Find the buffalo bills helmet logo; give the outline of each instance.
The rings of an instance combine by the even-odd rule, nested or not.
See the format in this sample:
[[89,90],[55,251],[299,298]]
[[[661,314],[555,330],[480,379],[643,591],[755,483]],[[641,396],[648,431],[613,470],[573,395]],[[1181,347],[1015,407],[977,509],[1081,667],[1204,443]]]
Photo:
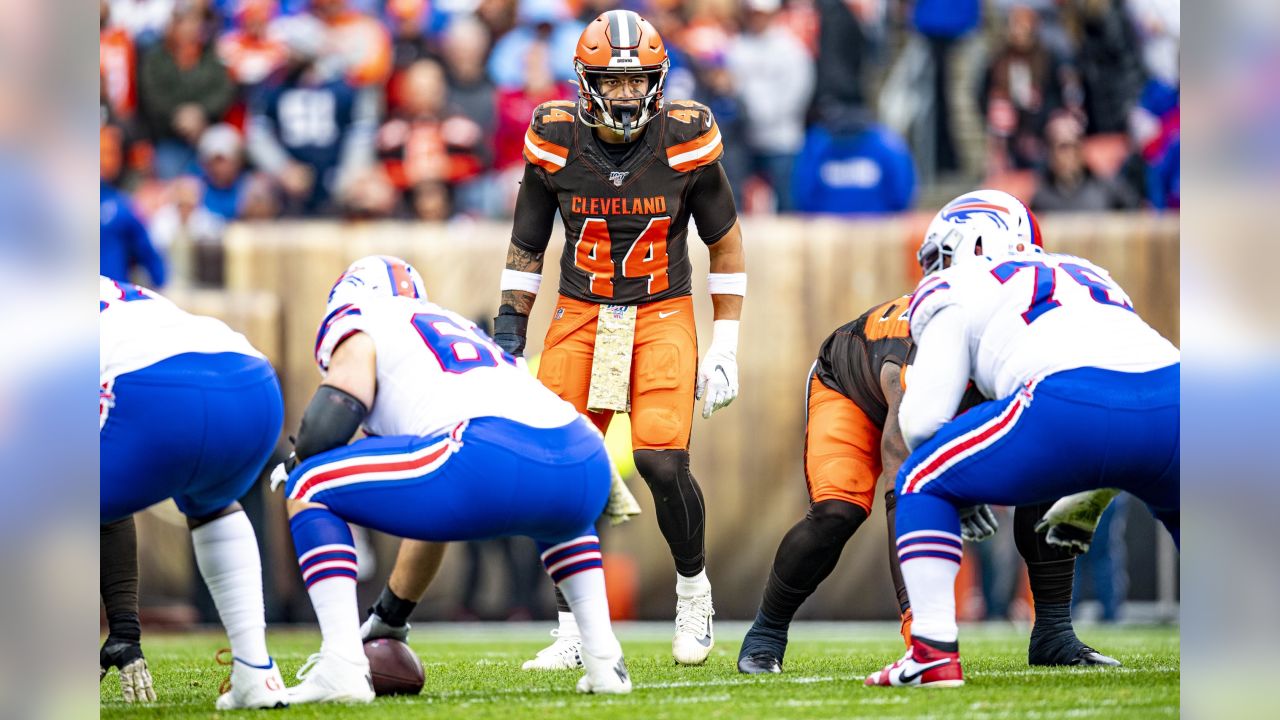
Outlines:
[[980,197],[966,196],[953,201],[943,208],[941,215],[943,220],[963,224],[976,215],[986,216],[1003,229],[1011,229],[1008,220],[1010,212],[1009,208],[989,202]]

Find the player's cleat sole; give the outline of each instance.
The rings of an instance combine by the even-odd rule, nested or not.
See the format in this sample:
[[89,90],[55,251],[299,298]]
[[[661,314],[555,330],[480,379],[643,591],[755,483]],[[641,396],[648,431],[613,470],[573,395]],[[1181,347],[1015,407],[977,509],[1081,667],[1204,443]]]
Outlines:
[[677,598],[676,630],[672,644],[672,653],[676,663],[682,665],[700,665],[704,663],[714,646],[714,632],[712,620],[714,613],[711,592],[707,592],[687,598]]
[[352,704],[373,702],[375,696],[367,660],[362,655],[361,662],[352,662],[331,653],[318,653],[312,655],[296,675],[303,683],[287,689],[289,704],[326,703],[343,703]]
[[901,659],[867,676],[863,683],[869,687],[888,687],[948,688],[964,686],[963,671],[958,650],[941,650],[918,638],[913,637],[912,646]]
[[579,669],[583,667],[582,654],[582,640],[579,634],[567,634],[558,629],[550,631],[556,639],[551,645],[541,650],[531,659],[522,663],[522,669],[532,671],[550,671]]
[[781,659],[771,653],[763,652],[757,652],[740,656],[737,661],[737,668],[740,673],[749,675],[776,674],[782,673]]

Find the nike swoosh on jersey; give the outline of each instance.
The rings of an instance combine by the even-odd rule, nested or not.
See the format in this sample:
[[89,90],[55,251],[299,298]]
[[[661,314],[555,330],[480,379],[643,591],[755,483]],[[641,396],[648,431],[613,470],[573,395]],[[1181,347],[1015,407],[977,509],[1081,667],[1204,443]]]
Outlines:
[[951,662],[951,658],[945,658],[930,663],[922,664],[918,664],[915,672],[911,674],[904,672],[899,677],[899,681],[903,683],[908,683],[913,681],[919,677],[922,673],[936,667],[942,666]]
[[668,317],[672,316],[680,312],[679,310],[674,310],[676,311],[664,312],[659,311],[658,315],[659,319],[664,319]]

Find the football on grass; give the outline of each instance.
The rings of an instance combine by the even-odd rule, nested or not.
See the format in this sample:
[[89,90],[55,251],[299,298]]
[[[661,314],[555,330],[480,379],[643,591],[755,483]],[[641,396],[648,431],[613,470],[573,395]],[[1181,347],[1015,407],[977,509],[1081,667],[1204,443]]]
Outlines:
[[396,695],[415,695],[421,693],[425,680],[423,667],[420,660],[404,642],[392,639],[380,638],[364,642],[364,651],[368,659],[374,691],[377,696]]

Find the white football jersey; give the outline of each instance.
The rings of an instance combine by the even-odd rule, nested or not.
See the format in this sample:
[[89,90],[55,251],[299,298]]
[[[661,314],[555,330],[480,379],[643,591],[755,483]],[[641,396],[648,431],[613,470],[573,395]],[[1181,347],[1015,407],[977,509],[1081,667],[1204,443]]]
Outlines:
[[130,283],[116,281],[100,276],[100,381],[106,383],[123,374],[144,368],[171,357],[188,353],[208,354],[229,352],[264,358],[245,337],[216,318],[189,314],[155,292]]
[[375,344],[377,389],[372,409],[363,426],[372,435],[406,435],[427,436],[450,429],[462,421],[482,417],[502,417],[536,428],[563,427],[578,418],[577,410],[541,384],[466,318],[428,301],[416,298],[367,296],[330,308],[318,331],[314,359],[325,374],[334,351],[343,340],[357,332],[367,333]]
[[1009,396],[1026,383],[1065,370],[1088,367],[1127,372],[1142,372],[1168,366],[1179,361],[1179,350],[1136,315],[1129,298],[1105,270],[1081,258],[1058,254],[1019,254],[1000,257],[979,257],[925,277],[915,289],[909,311],[912,337],[917,343],[930,320],[944,307],[955,306],[964,313],[972,378],[980,392],[990,399]]

